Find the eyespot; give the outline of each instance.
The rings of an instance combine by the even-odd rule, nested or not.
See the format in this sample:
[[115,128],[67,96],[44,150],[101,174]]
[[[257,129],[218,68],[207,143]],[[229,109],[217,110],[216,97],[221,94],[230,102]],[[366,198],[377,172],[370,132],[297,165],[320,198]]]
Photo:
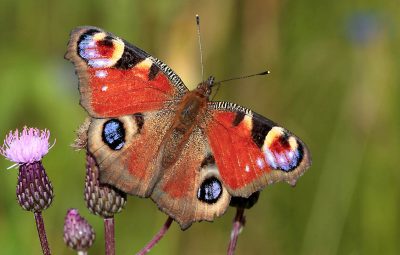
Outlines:
[[108,145],[110,149],[115,150],[121,150],[125,143],[125,130],[122,122],[116,119],[111,119],[104,123],[103,127],[102,138],[104,142],[104,143]]
[[81,35],[77,43],[77,52],[80,57],[91,67],[96,68],[103,68],[110,67],[116,64],[121,57],[124,51],[124,42],[120,39],[107,34],[98,30],[91,29]]
[[218,201],[218,200],[221,196],[222,192],[222,185],[220,181],[214,177],[210,177],[212,178],[205,179],[200,186],[198,190],[197,197],[199,200],[205,202],[209,204],[212,204]]
[[276,126],[271,129],[268,133],[265,139],[262,149],[267,163],[272,169],[281,170],[287,172],[293,171],[301,163],[303,156],[303,147],[301,143],[297,139],[282,128]]

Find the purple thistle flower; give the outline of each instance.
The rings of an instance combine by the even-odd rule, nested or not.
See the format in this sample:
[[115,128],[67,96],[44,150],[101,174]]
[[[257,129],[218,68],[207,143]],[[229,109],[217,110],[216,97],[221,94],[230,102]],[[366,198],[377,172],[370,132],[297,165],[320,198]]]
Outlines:
[[54,196],[53,192],[53,188],[42,164],[41,160],[48,152],[50,148],[49,143],[50,132],[47,130],[41,130],[34,128],[30,128],[24,127],[22,132],[18,133],[18,129],[13,132],[11,131],[6,137],[3,144],[0,148],[0,154],[9,160],[15,163],[12,167],[19,165],[19,171],[16,192],[18,202],[23,209],[34,213],[38,233],[44,255],[49,255],[51,254],[46,235],[42,212],[51,205]]
[[22,208],[28,211],[39,212],[49,207],[53,198],[53,189],[50,181],[41,162],[42,157],[47,154],[50,148],[49,141],[50,132],[47,130],[41,130],[34,128],[30,128],[24,127],[23,131],[19,133],[18,130],[12,131],[6,137],[3,145],[0,149],[0,154],[4,156],[7,159],[19,165],[19,173],[16,193],[18,201]]
[[64,229],[64,241],[66,245],[73,249],[77,251],[87,251],[92,245],[94,241],[95,237],[95,233],[92,227],[84,218],[80,216],[77,209],[69,209],[65,218]]
[[50,148],[49,141],[50,131],[46,129],[44,130],[40,130],[36,128],[30,128],[24,127],[23,131],[19,133],[18,129],[13,132],[11,131],[6,137],[3,145],[0,149],[0,154],[7,158],[9,160],[20,165],[25,164],[37,162],[41,160],[43,156],[47,154]]

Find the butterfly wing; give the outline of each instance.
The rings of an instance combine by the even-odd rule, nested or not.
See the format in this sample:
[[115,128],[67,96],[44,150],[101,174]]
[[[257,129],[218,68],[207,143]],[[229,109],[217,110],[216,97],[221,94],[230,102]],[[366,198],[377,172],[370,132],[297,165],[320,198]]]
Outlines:
[[81,96],[81,104],[92,117],[115,117],[140,112],[152,111],[173,106],[188,90],[180,79],[167,65],[140,49],[120,38],[99,28],[93,27],[81,27],[72,31],[68,45],[68,49],[65,57],[74,63],[79,80],[79,89]]
[[100,170],[100,182],[110,184],[127,193],[143,197],[149,197],[156,182],[160,178],[159,149],[161,146],[164,136],[167,132],[172,122],[174,112],[169,110],[158,111],[139,113],[112,118],[93,118],[89,127],[88,134],[88,149],[95,158]]
[[93,27],[80,27],[72,31],[65,57],[74,64],[79,79],[80,103],[92,118],[88,131],[88,149],[95,158],[99,166],[101,181],[115,186],[128,193],[144,197],[149,196],[153,187],[159,176],[157,157],[159,148],[163,137],[173,121],[175,108],[183,95],[188,91],[179,77],[166,65],[142,50],[120,38],[99,28]]
[[205,130],[223,183],[232,196],[246,197],[270,184],[280,181],[285,181],[294,185],[299,177],[307,170],[311,163],[310,154],[305,144],[298,138],[285,129],[268,119],[245,108],[232,103],[222,102],[209,102],[208,108],[210,116],[206,122]]

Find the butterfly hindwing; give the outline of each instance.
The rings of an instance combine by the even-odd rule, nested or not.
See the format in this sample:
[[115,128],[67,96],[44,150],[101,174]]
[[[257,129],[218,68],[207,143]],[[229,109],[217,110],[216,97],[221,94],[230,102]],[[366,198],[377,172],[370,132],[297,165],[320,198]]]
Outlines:
[[96,27],[79,27],[72,32],[65,57],[74,63],[79,80],[79,89],[81,96],[81,104],[92,117],[113,117],[126,115],[138,112],[152,111],[168,107],[176,102],[187,90],[180,78],[166,65],[159,60],[124,40]]
[[205,220],[212,221],[216,217],[222,215],[226,210],[229,204],[231,197],[223,185],[206,137],[202,129],[195,128],[188,139],[177,160],[173,165],[165,170],[163,177],[156,185],[151,196],[160,209],[175,219],[180,225],[182,229],[188,228],[193,222]]
[[88,151],[95,157],[100,170],[100,179],[102,183],[107,183],[112,185],[127,193],[143,197],[148,197],[160,175],[160,170],[158,160],[158,149],[163,141],[163,137],[170,127],[173,116],[173,111],[163,110],[122,116],[115,118],[93,118],[88,131]]
[[206,130],[208,139],[216,161],[222,181],[232,196],[246,197],[270,184],[280,181],[285,181],[294,185],[297,179],[301,176],[311,163],[310,155],[306,146],[300,139],[275,123],[260,115],[255,113],[250,110],[232,103],[222,102],[209,102],[209,111],[211,116],[207,122]]

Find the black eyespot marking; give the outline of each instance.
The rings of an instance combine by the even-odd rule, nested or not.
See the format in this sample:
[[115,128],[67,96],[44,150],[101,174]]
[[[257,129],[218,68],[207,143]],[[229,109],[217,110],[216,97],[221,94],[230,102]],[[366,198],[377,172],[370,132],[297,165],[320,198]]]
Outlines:
[[116,119],[111,119],[104,123],[103,127],[102,138],[104,142],[104,143],[108,145],[110,149],[115,150],[121,150],[125,143],[125,130],[122,122]]
[[111,47],[110,48],[114,46],[113,41],[113,37],[109,36],[107,36],[102,40],[98,41],[98,44],[101,46]]
[[215,159],[213,155],[212,154],[208,154],[203,160],[201,164],[201,168],[203,168],[205,166],[211,165],[215,165]]
[[280,142],[282,147],[286,147],[284,148],[290,147],[289,141],[289,137],[290,137],[288,133],[286,132],[284,132],[283,135],[282,134],[279,138],[279,142]]
[[138,127],[138,133],[140,133],[142,128],[144,124],[144,117],[142,113],[136,113],[135,115],[134,113],[135,120]]
[[251,207],[255,205],[258,200],[260,193],[261,192],[257,191],[249,196],[248,198],[240,197],[232,197],[230,202],[230,206],[231,206],[239,208],[250,209]]
[[158,66],[153,63],[150,68],[149,74],[148,75],[148,79],[151,80],[155,79],[156,76],[160,70]]
[[114,39],[114,37],[113,37],[109,35],[108,35],[102,40],[111,41]]
[[236,115],[234,120],[232,124],[234,125],[232,126],[238,126],[243,119],[244,119],[245,115],[245,113],[241,112],[236,112]]
[[222,185],[220,181],[214,177],[212,177],[203,181],[198,190],[197,197],[199,200],[209,204],[212,204],[218,201],[222,193]]
[[119,69],[123,69],[125,70],[129,69],[133,67],[142,61],[147,57],[143,52],[134,46],[125,41],[124,40],[125,48],[124,46],[124,51],[121,57],[117,62],[114,67]]
[[86,35],[90,35],[91,36],[95,34],[100,32],[100,30],[96,29],[91,29],[87,30],[84,34],[83,33],[81,37]]
[[298,146],[297,150],[298,156],[297,162],[296,164],[292,164],[294,165],[291,170],[293,170],[297,167],[298,167],[301,162],[302,162],[304,155],[304,148],[301,142],[298,142]]

